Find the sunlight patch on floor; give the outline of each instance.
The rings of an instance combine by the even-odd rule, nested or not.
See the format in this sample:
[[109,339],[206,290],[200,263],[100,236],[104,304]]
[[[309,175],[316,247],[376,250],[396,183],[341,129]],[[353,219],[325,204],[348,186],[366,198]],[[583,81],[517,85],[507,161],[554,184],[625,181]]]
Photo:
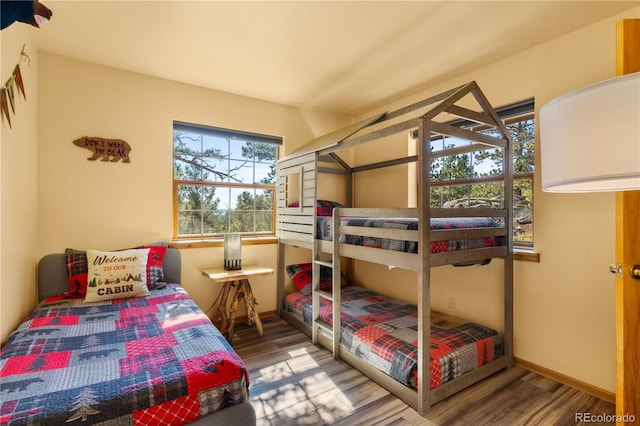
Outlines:
[[308,349],[307,347],[303,347],[295,350],[289,351],[288,354],[293,358],[300,356],[308,355]]
[[291,358],[267,367],[262,368],[252,374],[250,390],[251,402],[255,409],[257,417],[263,419],[265,425],[286,423],[293,424],[314,424],[331,422],[345,414],[353,411],[354,407],[329,376],[309,353],[305,348],[290,352]]

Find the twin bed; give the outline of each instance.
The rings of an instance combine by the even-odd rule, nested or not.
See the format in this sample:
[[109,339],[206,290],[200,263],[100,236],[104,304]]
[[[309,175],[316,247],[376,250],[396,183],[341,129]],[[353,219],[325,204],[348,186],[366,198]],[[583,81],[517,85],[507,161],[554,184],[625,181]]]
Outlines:
[[181,271],[179,250],[168,248],[161,263],[165,281],[149,291],[149,296],[88,302],[81,298],[65,298],[62,294],[70,292],[67,274],[68,257],[63,253],[45,256],[38,265],[38,285],[40,302],[36,308],[10,336],[2,351],[0,362],[0,424],[107,424],[132,425],[164,424],[168,425],[197,424],[255,424],[255,414],[249,402],[249,377],[247,367],[221,334],[179,284]]
[[[377,116],[321,137],[279,161],[277,167],[277,233],[279,237],[279,269],[290,273],[297,289],[285,291],[284,272],[278,275],[279,315],[309,335],[313,341],[333,351],[334,357],[343,359],[416,409],[423,416],[433,404],[512,364],[513,260],[512,234],[513,160],[512,142],[507,130],[475,81],[421,101]],[[503,270],[504,323],[500,332],[479,324],[463,321],[431,310],[431,268],[446,265],[462,266],[487,264],[498,257]],[[352,208],[355,178],[360,172],[416,163],[417,208]],[[353,275],[355,262],[369,262],[416,271],[416,303],[408,304],[387,296],[345,282],[344,276]],[[483,178],[475,177],[439,182],[433,180],[431,168],[436,159],[484,150],[502,150],[502,174]],[[417,134],[417,155],[365,165],[350,166],[337,152],[376,140],[406,144],[408,133]],[[500,198],[481,208],[442,208],[431,203],[433,188],[477,185],[500,185]],[[345,176],[347,200],[343,204],[318,198],[320,176],[329,175]],[[286,265],[287,245],[310,249],[309,265]],[[430,143],[449,137],[471,142],[436,151]],[[476,100],[479,111],[468,109],[469,98]],[[458,117],[455,121],[442,122],[442,115]]]

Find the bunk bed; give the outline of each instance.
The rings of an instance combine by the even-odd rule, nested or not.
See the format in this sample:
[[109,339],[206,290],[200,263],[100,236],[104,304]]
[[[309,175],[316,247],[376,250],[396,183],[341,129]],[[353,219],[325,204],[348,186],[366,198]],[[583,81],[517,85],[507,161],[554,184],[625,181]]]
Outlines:
[[[471,82],[398,109],[380,114],[318,138],[277,162],[276,229],[279,240],[278,308],[280,316],[309,335],[314,343],[322,345],[396,395],[424,416],[433,404],[498,371],[513,366],[513,249],[512,245],[513,149],[508,131],[476,83]],[[444,265],[486,264],[494,258],[502,258],[504,287],[504,322],[501,334],[477,324],[462,323],[432,311],[430,302],[431,268]],[[502,174],[488,177],[448,181],[447,185],[473,185],[491,182],[501,186],[501,199],[494,205],[478,208],[454,208],[432,207],[431,200],[432,188],[442,184],[431,180],[432,161],[439,158],[489,149],[502,150]],[[352,208],[355,175],[361,172],[409,163],[416,163],[418,192],[417,208]],[[342,286],[354,259],[417,271],[417,304],[412,307],[382,295],[375,295],[360,287]],[[351,167],[340,155],[341,150],[410,132],[417,137],[417,155]],[[377,354],[372,355],[365,341],[354,343],[358,320],[353,305],[360,306],[368,298],[384,318],[371,320],[378,323],[391,319],[392,324],[387,327],[383,324],[378,329],[406,330],[410,335],[401,339],[403,348],[396,352],[388,342],[388,333],[379,337]],[[443,367],[437,348],[443,332],[459,327],[482,331],[471,345],[471,353],[477,354],[483,348],[485,356],[471,368],[458,362],[470,353],[468,349],[444,356],[457,371],[446,380],[433,379]],[[285,294],[286,245],[311,249],[311,294]],[[317,198],[318,179],[326,173],[345,176],[347,200],[346,205],[328,203]],[[463,139],[469,143],[439,150],[432,150],[431,143],[444,137]],[[399,327],[404,318],[415,318],[415,324]]]

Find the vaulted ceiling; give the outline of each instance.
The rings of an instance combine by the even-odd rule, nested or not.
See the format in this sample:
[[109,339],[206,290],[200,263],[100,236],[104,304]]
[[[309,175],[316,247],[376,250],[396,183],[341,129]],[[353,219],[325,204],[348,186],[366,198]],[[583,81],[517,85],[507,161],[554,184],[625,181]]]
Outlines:
[[364,112],[418,88],[431,86],[636,6],[637,1],[285,1],[65,1],[42,0],[53,12],[52,21],[35,32],[39,49],[90,62],[278,103],[354,115]]

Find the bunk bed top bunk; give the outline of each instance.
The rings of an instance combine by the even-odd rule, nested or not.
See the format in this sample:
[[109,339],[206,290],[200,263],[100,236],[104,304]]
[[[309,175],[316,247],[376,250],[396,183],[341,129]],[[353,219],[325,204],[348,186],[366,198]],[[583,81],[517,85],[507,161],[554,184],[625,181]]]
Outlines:
[[[503,175],[465,179],[459,182],[449,180],[448,185],[473,185],[491,182],[502,183],[502,198],[496,207],[467,209],[430,207],[431,182],[430,177],[431,162],[438,158],[495,148],[510,152],[512,148],[508,132],[497,114],[475,82],[471,82],[390,112],[385,112],[320,137],[278,161],[276,183],[276,232],[282,243],[310,248],[317,243],[324,252],[331,253],[333,249],[332,238],[333,230],[338,230],[340,236],[365,234],[388,241],[397,241],[390,246],[418,246],[424,238],[432,247],[449,245],[463,250],[436,250],[432,256],[427,249],[421,259],[418,250],[400,250],[400,254],[385,253],[378,263],[389,264],[388,255],[400,260],[392,265],[419,271],[421,264],[433,266],[479,262],[489,258],[509,256],[512,251],[509,235],[512,219],[513,175],[512,154],[504,155]],[[329,217],[332,211],[317,205],[325,200],[316,199],[318,174],[341,174],[348,177],[348,204],[352,204],[353,176],[361,172],[415,162],[418,166],[418,207],[393,209],[339,209],[334,216],[335,227]],[[409,131],[414,131],[419,141],[419,154],[376,163],[351,167],[337,154],[341,150]],[[345,256],[377,262],[376,252],[364,248],[354,249],[353,239],[343,237],[339,243],[352,242],[342,247]],[[432,151],[430,141],[443,137],[452,137],[470,141],[468,145]],[[350,219],[370,219],[382,217],[412,221],[415,225],[397,226],[386,224],[375,225],[369,220],[366,225]],[[479,113],[467,107],[469,97],[473,97],[480,109]],[[364,231],[356,229],[356,225],[378,228]],[[474,243],[474,239],[493,243],[480,246]],[[486,129],[494,130],[494,135],[487,134]],[[471,244],[465,243],[465,239],[472,239]],[[335,216],[347,218],[339,221]]]
[[[279,237],[279,257],[278,296],[281,316],[312,336],[313,341],[328,348],[413,407],[424,416],[432,404],[499,370],[512,366],[513,302],[513,258],[512,233],[513,161],[512,144],[508,131],[476,83],[471,82],[390,112],[385,112],[319,138],[278,161],[276,183],[276,232]],[[504,326],[502,338],[503,355],[435,389],[430,389],[429,361],[434,355],[429,349],[432,336],[430,297],[430,268],[435,266],[481,264],[493,258],[504,258]],[[372,262],[417,271],[416,389],[410,389],[350,353],[341,342],[343,329],[341,305],[341,257]],[[394,166],[416,162],[418,193],[416,208],[352,208],[353,192],[353,176],[360,172]],[[313,296],[310,333],[305,322],[291,317],[286,308],[283,279],[285,244],[312,249],[313,256]],[[440,158],[495,148],[502,150],[502,174],[485,177],[476,177],[444,182],[433,182],[431,174],[432,162]],[[365,165],[350,166],[339,154],[343,149],[413,131],[417,141],[417,154]],[[431,206],[432,188],[444,185],[476,185],[490,182],[501,186],[500,200],[494,205],[478,208],[445,208]],[[347,202],[330,210],[317,196],[318,177],[322,174],[341,174],[347,179]],[[433,150],[431,142],[448,137],[466,140],[467,144]],[[319,282],[319,264],[333,269],[331,287],[322,289]],[[322,260],[323,252],[331,255],[331,262]],[[320,300],[332,301],[328,309]],[[329,321],[339,317],[342,321]]]

